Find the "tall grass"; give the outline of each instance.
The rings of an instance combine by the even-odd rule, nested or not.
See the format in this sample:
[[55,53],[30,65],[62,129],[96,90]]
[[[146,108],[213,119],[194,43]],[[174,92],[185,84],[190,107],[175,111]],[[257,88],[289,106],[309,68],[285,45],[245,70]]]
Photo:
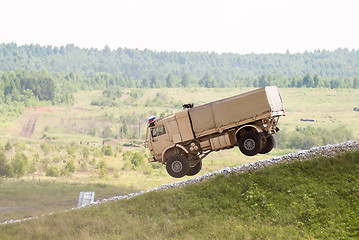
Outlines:
[[219,176],[209,181],[196,185],[187,186],[179,189],[170,189],[166,191],[148,193],[128,200],[113,202],[70,212],[40,218],[27,222],[0,227],[0,239],[206,239],[210,238],[215,239],[352,239],[359,238],[359,152],[350,152],[333,158],[327,158],[321,157],[314,160],[271,166],[259,171],[227,177]]

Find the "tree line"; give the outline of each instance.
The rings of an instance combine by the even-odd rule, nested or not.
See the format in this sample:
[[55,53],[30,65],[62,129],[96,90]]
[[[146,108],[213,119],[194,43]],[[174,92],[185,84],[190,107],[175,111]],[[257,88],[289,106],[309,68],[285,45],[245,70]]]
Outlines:
[[73,93],[79,90],[103,90],[104,99],[98,101],[93,105],[106,105],[115,103],[111,100],[121,97],[121,88],[163,88],[186,87],[224,88],[251,87],[262,87],[272,85],[289,88],[314,88],[318,87],[329,88],[359,88],[359,77],[348,77],[344,78],[334,77],[322,77],[317,74],[313,76],[309,74],[302,76],[289,76],[270,74],[248,77],[239,77],[229,81],[217,80],[213,75],[207,74],[200,78],[196,78],[186,72],[181,78],[168,74],[164,81],[159,80],[156,76],[142,79],[127,78],[106,73],[99,73],[89,76],[72,72],[68,73],[51,73],[46,70],[33,71],[17,70],[16,71],[0,72],[0,103],[22,102],[26,105],[35,105],[40,102],[49,102],[49,104],[72,104],[74,101]]
[[[89,90],[100,89],[106,91],[107,97],[120,92],[120,88],[204,87],[208,88],[243,87],[262,87],[270,85],[292,88],[314,88],[318,87],[331,88],[359,88],[359,51],[340,49],[331,52],[326,50],[296,54],[250,54],[244,55],[228,53],[223,54],[199,52],[159,52],[147,50],[123,49],[112,50],[105,46],[104,50],[79,48],[73,45],[68,45],[61,47],[30,45],[18,46],[14,43],[0,44],[0,103],[23,102],[28,105],[33,105],[37,102],[48,102],[52,104],[73,104],[73,93],[79,90]],[[117,93],[112,92],[115,88]]]
[[239,77],[258,76],[268,74],[291,76],[300,76],[308,74],[313,76],[317,74],[322,77],[350,77],[359,76],[359,50],[338,49],[334,51],[321,50],[292,54],[288,52],[284,54],[243,54],[225,53],[219,54],[212,52],[157,52],[157,51],[120,48],[113,50],[106,46],[103,50],[80,48],[72,44],[60,47],[33,45],[35,44],[19,46],[13,42],[7,44],[0,44],[0,71],[9,71],[18,69],[33,70],[46,69],[50,72],[69,72],[82,73],[86,76],[90,76],[96,73],[107,73],[125,78],[144,79],[150,79],[155,75],[161,81],[165,81],[168,74],[181,79],[185,72],[198,79],[208,74],[213,76],[218,81],[228,81]]

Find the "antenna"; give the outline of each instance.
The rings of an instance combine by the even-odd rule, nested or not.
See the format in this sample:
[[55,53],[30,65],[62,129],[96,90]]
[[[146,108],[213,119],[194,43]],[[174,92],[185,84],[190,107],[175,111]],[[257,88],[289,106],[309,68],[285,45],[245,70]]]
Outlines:
[[190,104],[185,104],[183,105],[183,109],[188,109],[193,108],[194,104],[192,103],[188,103]]

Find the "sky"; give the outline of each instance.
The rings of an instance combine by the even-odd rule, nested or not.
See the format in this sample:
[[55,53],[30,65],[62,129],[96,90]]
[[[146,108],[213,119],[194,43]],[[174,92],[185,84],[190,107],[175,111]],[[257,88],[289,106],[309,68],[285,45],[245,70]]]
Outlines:
[[19,45],[32,44],[59,46],[71,44],[81,47],[102,49],[107,46],[114,50],[118,48],[147,49],[158,51],[193,51],[222,53],[227,52],[244,54],[251,53],[284,53],[288,50],[292,53],[320,50],[334,50],[338,48],[359,49],[359,1],[355,0],[219,0],[113,0],[0,0],[0,43],[8,43],[13,42]]

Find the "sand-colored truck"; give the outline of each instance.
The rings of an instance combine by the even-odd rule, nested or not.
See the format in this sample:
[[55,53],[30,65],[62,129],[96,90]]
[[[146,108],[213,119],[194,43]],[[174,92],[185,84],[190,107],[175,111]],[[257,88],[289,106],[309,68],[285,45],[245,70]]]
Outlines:
[[160,119],[153,117],[149,118],[148,128],[145,145],[150,151],[153,157],[148,158],[149,162],[160,162],[166,165],[166,169],[169,175],[176,178],[180,178],[186,175],[192,176],[197,174],[202,169],[202,159],[206,157],[210,152],[228,149],[238,146],[241,152],[248,156],[253,156],[259,153],[264,154],[270,152],[274,145],[274,139],[272,135],[279,130],[277,126],[279,118],[285,115],[283,102],[277,87],[275,86],[268,86],[245,93],[194,107],[192,103],[183,105],[183,110]]

